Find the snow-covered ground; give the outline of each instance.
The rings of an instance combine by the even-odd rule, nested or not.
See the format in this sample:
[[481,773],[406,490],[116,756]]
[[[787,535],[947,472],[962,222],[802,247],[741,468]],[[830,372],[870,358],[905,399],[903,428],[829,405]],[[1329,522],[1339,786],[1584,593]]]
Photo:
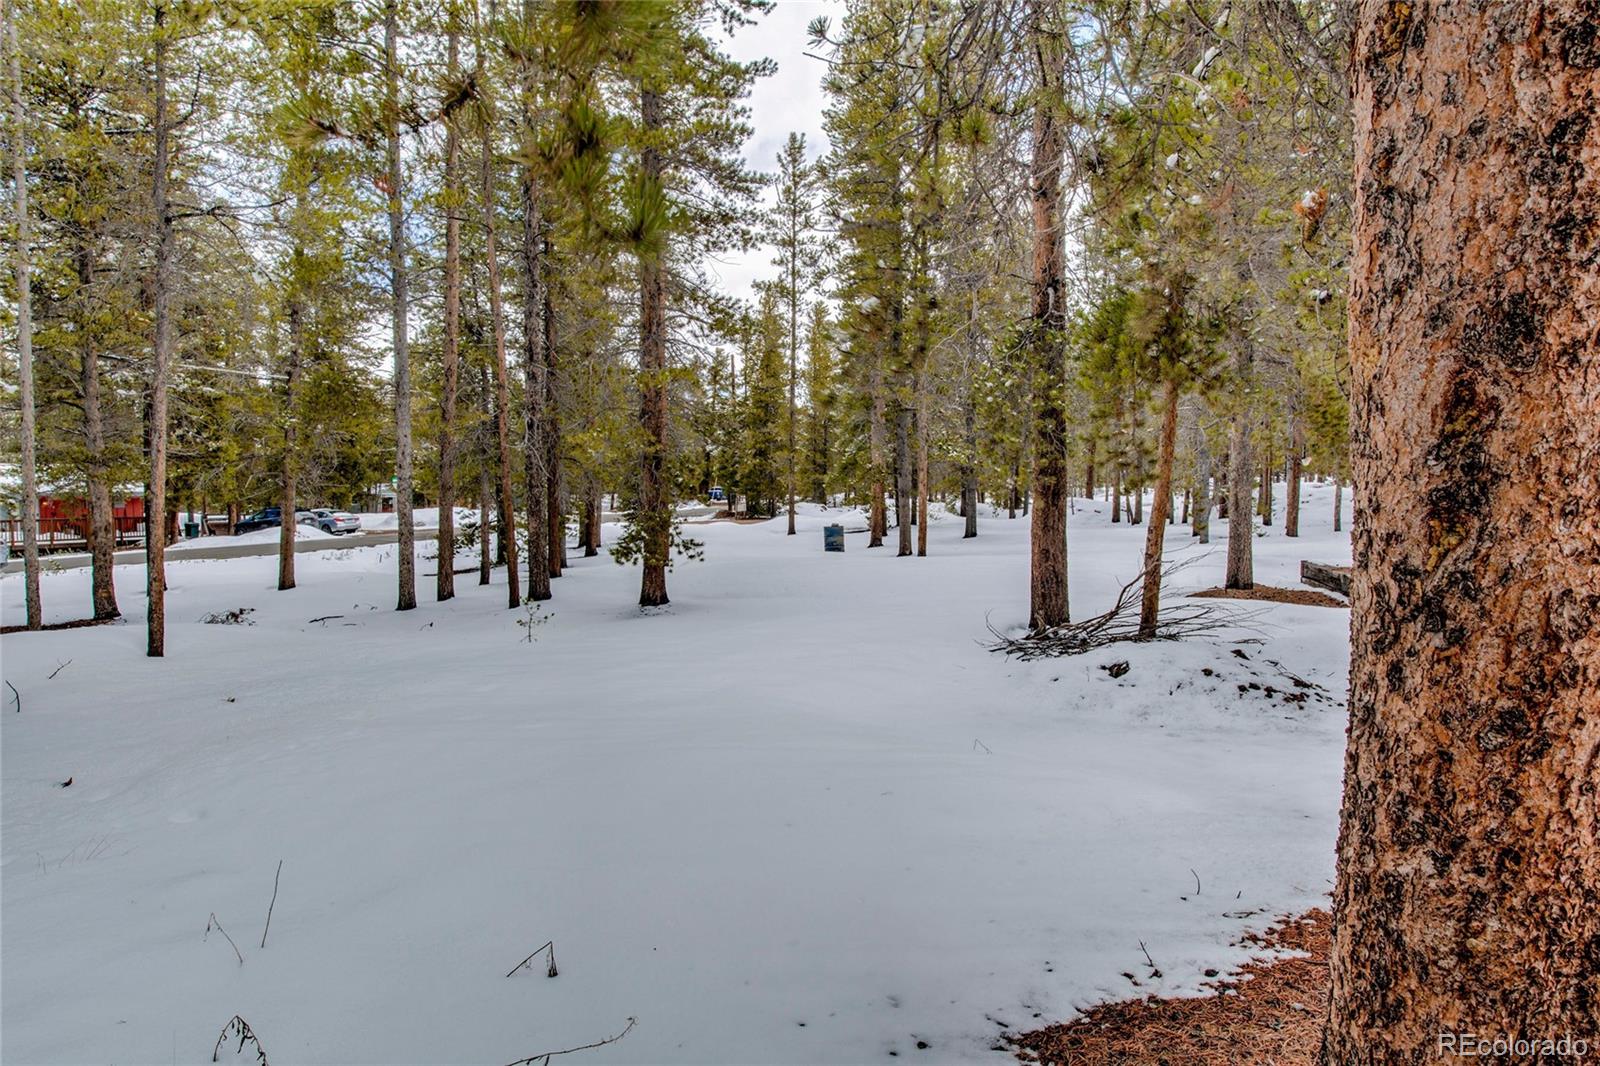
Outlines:
[[[1002,629],[1026,618],[1027,521],[984,518],[978,540],[962,541],[960,520],[941,515],[926,559],[899,559],[850,533],[845,555],[823,553],[820,526],[840,516],[808,509],[792,539],[783,523],[690,525],[707,558],[673,570],[670,609],[641,616],[635,569],[577,557],[543,612],[506,611],[502,592],[461,574],[454,602],[432,602],[433,544],[419,546],[419,609],[395,613],[393,545],[300,555],[296,591],[275,592],[273,557],[169,561],[167,659],[144,658],[142,569],[116,570],[126,624],[3,638],[5,698],[3,742],[3,1055],[5,1062],[204,1062],[233,1014],[248,1020],[274,1063],[499,1063],[592,1042],[638,1022],[622,1041],[571,1058],[591,1062],[846,1062],[998,1058],[996,1038],[1112,997],[1190,991],[1243,958],[1238,935],[1321,901],[1331,879],[1343,740],[1348,613],[1341,609],[1262,604],[1265,629],[1204,642],[1120,646],[1083,657],[1019,664],[985,650],[986,619]],[[1093,614],[1138,567],[1145,528],[1109,525],[1109,505],[1079,500],[1070,526],[1072,610]],[[1308,485],[1300,540],[1274,529],[1256,540],[1258,582],[1296,586],[1299,559],[1348,560],[1348,536],[1331,533],[1329,488]],[[1182,577],[1191,589],[1220,583],[1228,526],[1215,522],[1209,549],[1171,528],[1172,556],[1211,553]],[[89,572],[47,573],[43,593],[52,620],[86,612]],[[561,975],[507,970],[552,938]],[[1326,688],[1328,701],[1283,702],[1288,672]],[[0,579],[5,624],[22,621],[20,576]],[[246,606],[249,625],[203,624],[202,617]],[[282,874],[266,947],[259,947],[280,859]],[[213,913],[244,956],[206,931]]]
[[[210,549],[231,545],[278,545],[281,538],[281,527],[275,526],[232,536],[213,536],[180,540],[168,546],[168,554]],[[307,524],[296,524],[296,541],[325,541],[334,542],[340,539],[338,535]]]

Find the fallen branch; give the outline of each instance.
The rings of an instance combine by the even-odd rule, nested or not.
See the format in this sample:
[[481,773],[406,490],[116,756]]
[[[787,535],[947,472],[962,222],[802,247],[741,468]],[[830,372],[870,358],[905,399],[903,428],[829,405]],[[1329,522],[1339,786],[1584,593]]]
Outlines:
[[55,676],[68,666],[75,660],[69,659],[65,663],[60,663],[57,667],[47,678],[47,680],[53,680]]
[[307,624],[322,623],[325,629],[325,624],[328,620],[341,619],[346,616],[342,614],[332,614],[334,615],[322,616],[308,620]]
[[531,961],[541,953],[548,951],[547,972],[547,978],[557,977],[559,972],[556,965],[553,949],[553,939],[535,950],[505,975],[509,978],[521,970],[530,966]]
[[[1151,640],[1177,640],[1210,634],[1234,627],[1249,628],[1260,612],[1241,612],[1217,605],[1181,601],[1162,608],[1153,637],[1141,634],[1139,623],[1143,578],[1142,574],[1120,588],[1110,609],[1087,619],[1020,635],[1009,634],[987,625],[996,640],[987,645],[989,649],[1026,660],[1084,653],[1119,642],[1143,642]],[[1161,571],[1162,584],[1195,560],[1169,564]]]
[[636,1018],[629,1017],[625,1028],[616,1035],[589,1044],[562,1050],[536,1054],[507,1064],[507,1066],[532,1066],[536,1063],[547,1064],[551,1058],[576,1052],[596,1048],[617,1042],[627,1035],[637,1023]]
[[214,928],[223,935],[235,952],[240,965],[244,965],[244,959],[237,946],[230,936],[220,924],[214,912],[212,912],[209,917],[206,934],[203,940],[208,938],[210,932]]
[[258,1066],[269,1066],[267,1057],[260,1041],[247,1022],[236,1014],[223,1028],[215,1045],[212,1059],[214,1063],[219,1061],[220,1048],[232,1031],[239,1036],[240,1042],[237,1053],[242,1053],[246,1041],[255,1045]]
[[267,914],[260,946],[264,949],[278,890],[283,860],[280,859],[274,881],[274,889]]
[[20,713],[22,704],[20,694],[13,684],[9,680],[5,682],[8,688],[10,688],[16,703],[16,713]]

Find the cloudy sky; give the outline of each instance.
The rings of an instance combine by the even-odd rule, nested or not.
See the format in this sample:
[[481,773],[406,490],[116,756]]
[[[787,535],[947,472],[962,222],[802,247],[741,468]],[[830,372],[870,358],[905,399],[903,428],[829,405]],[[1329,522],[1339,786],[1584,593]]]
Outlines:
[[[819,84],[825,69],[821,61],[807,57],[807,25],[818,15],[831,15],[837,24],[843,6],[831,0],[778,0],[773,10],[754,25],[742,28],[728,44],[729,54],[745,62],[767,56],[777,62],[777,73],[756,83],[750,102],[755,133],[745,146],[745,157],[752,166],[770,174],[775,168],[775,158],[791,130],[806,135],[808,158],[815,159],[826,151],[828,143],[821,124],[825,97]],[[752,295],[752,282],[773,275],[771,248],[760,248],[748,254],[731,256],[707,263],[710,270],[721,279],[725,291],[744,298]],[[771,204],[774,195],[769,188],[766,199]]]

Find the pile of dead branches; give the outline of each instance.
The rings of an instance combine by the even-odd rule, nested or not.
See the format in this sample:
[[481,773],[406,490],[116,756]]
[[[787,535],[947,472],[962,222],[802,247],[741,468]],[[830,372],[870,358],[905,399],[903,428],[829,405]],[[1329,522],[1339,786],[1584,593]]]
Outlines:
[[1082,654],[1114,643],[1188,639],[1237,628],[1251,629],[1260,612],[1241,611],[1218,603],[1197,603],[1167,594],[1169,579],[1195,561],[1191,560],[1168,565],[1161,572],[1164,605],[1159,612],[1154,636],[1141,635],[1139,627],[1143,574],[1121,587],[1110,610],[1089,618],[1040,631],[1004,632],[988,625],[995,639],[987,648],[1026,660]]

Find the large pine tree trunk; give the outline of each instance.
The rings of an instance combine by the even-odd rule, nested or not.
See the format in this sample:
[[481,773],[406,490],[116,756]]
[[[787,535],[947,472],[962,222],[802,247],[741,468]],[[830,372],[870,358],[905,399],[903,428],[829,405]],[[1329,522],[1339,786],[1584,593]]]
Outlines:
[[1600,338],[1600,263],[1595,254],[1595,205],[1600,203],[1600,42],[1594,3],[1402,5],[1368,0],[1360,6],[1354,91],[1356,206],[1350,314],[1355,505],[1350,724],[1334,913],[1331,1008],[1321,1059],[1328,1065],[1436,1062],[1442,1033],[1528,1039],[1600,1036],[1600,576]]
[[492,491],[492,479],[486,464],[480,467],[478,495],[479,522],[478,526],[479,548],[479,586],[488,586],[491,582],[491,574],[493,562],[489,516]]
[[523,411],[525,432],[524,449],[524,475],[527,522],[527,556],[528,598],[537,602],[552,597],[549,557],[549,522],[545,399],[548,391],[544,344],[546,333],[544,323],[545,285],[541,238],[538,232],[542,212],[535,177],[530,167],[525,167],[521,176],[523,325],[522,352],[524,375]]
[[979,447],[977,430],[976,401],[970,386],[964,394],[963,407],[963,424],[965,451],[964,461],[961,468],[961,499],[962,513],[965,520],[963,539],[975,538],[978,534],[978,520],[977,516],[978,496],[977,466],[979,459]]
[[174,237],[167,192],[170,136],[166,76],[168,38],[165,3],[158,2],[154,9],[154,155],[152,177],[152,208],[156,234],[152,292],[153,339],[148,421],[149,463],[146,516],[147,656],[164,657],[165,603],[164,555],[166,544],[166,473],[168,418],[168,376],[172,347],[172,327],[170,309]]
[[1195,490],[1192,514],[1192,532],[1201,544],[1210,543],[1209,526],[1211,506],[1212,457],[1207,442],[1204,430],[1197,427],[1195,440],[1196,466]]
[[20,67],[20,49],[12,0],[4,0],[5,41],[8,52],[8,79],[12,97],[12,134],[10,140],[13,170],[16,235],[15,258],[20,455],[22,484],[21,519],[23,538],[26,624],[31,631],[42,627],[38,530],[39,504],[36,475],[35,426],[32,343],[30,239],[26,171],[25,118]]
[[1066,325],[1065,265],[1061,207],[1065,145],[1057,98],[1064,59],[1064,29],[1058,22],[1061,14],[1052,0],[1031,0],[1029,11],[1029,44],[1037,59],[1039,83],[1034,107],[1030,180],[1032,216],[1031,341],[1033,364],[1033,451],[1030,580],[1030,629],[1040,631],[1069,621],[1067,535],[1067,456],[1065,331]]
[[1302,456],[1305,446],[1304,430],[1298,411],[1291,412],[1292,421],[1291,438],[1291,452],[1288,463],[1285,514],[1285,535],[1291,537],[1299,537],[1300,494],[1302,475]]
[[787,438],[787,507],[788,515],[786,535],[796,535],[796,500],[798,469],[797,437],[798,315],[800,296],[798,285],[800,234],[791,223],[790,238],[792,243],[789,258],[789,285],[788,294],[790,318],[789,342],[788,413]]
[[585,496],[584,525],[586,533],[584,540],[584,557],[592,557],[598,555],[602,542],[601,495],[598,482],[591,479],[587,484]]
[[895,471],[894,483],[895,493],[895,517],[898,539],[897,557],[913,555],[912,519],[912,467],[911,436],[912,409],[902,401],[897,401],[895,416],[895,439],[894,443]]
[[[558,367],[557,322],[551,281],[547,278],[543,286],[544,302],[544,453],[546,546],[549,578],[560,578],[565,564],[565,519],[561,457],[562,447],[562,432],[558,399]],[[547,235],[542,243],[543,257],[547,265],[550,261],[551,243]],[[666,412],[663,407],[663,427]]]
[[[296,511],[297,431],[296,406],[297,388],[304,342],[304,313],[297,269],[291,271],[287,311],[289,346],[284,385],[285,427],[281,482],[278,590],[283,591],[295,588],[295,541],[297,533]],[[303,249],[297,247],[291,256],[297,267],[303,255]]]
[[[1250,412],[1242,394],[1234,399],[1237,406],[1230,420],[1227,493],[1229,532],[1224,586],[1230,589],[1253,589],[1253,529],[1252,508],[1253,468],[1250,445]],[[1246,332],[1247,326],[1237,326],[1233,338],[1233,370],[1237,388],[1242,391],[1251,376],[1253,358],[1252,343]]]
[[1334,485],[1333,506],[1333,531],[1338,532],[1342,531],[1342,495],[1343,485],[1339,477],[1335,476],[1333,480]]
[[869,548],[882,546],[887,528],[885,497],[886,488],[883,476],[885,460],[884,451],[885,422],[881,375],[875,368],[873,378],[872,399],[869,417],[869,458],[871,469],[869,524]]
[[1157,626],[1165,529],[1171,510],[1172,482],[1179,396],[1179,388],[1176,380],[1169,378],[1163,388],[1163,417],[1159,442],[1157,479],[1145,546],[1139,636],[1149,639],[1155,635]]
[[[641,422],[645,437],[638,515],[644,531],[644,555],[640,602],[645,608],[667,604],[666,566],[670,549],[671,504],[666,483],[668,396],[666,376],[666,284],[664,259],[661,255],[642,254],[639,259],[641,306],[640,312]],[[641,92],[641,117],[646,131],[659,131],[662,122],[661,101],[657,93],[647,88]],[[646,182],[660,184],[663,163],[657,150],[648,146],[642,153],[641,169]]]
[[[456,443],[454,438],[459,377],[461,275],[460,270],[460,134],[455,116],[445,117],[445,248],[444,252],[442,366],[438,468],[439,522],[437,550],[436,600],[443,602],[454,597]],[[453,85],[459,77],[459,44],[458,9],[452,4],[448,11],[447,78]]]
[[[501,273],[496,243],[498,213],[495,192],[493,149],[495,125],[491,109],[485,117],[481,140],[480,169],[480,196],[483,222],[495,381],[495,403],[498,467],[497,492],[497,513],[507,566],[508,607],[514,609],[521,604],[520,577],[518,566],[510,439],[510,398],[505,321],[501,289]],[[484,62],[480,38],[478,56],[481,80]],[[480,91],[487,105],[487,87],[480,79]]]
[[416,607],[413,496],[414,490],[411,386],[408,337],[408,292],[400,137],[398,0],[384,0],[385,65],[385,112],[388,220],[396,430],[396,508],[398,531],[398,610],[410,610]]
[[1262,464],[1258,505],[1264,526],[1270,527],[1273,520],[1273,468],[1271,444],[1269,440],[1266,446]]

